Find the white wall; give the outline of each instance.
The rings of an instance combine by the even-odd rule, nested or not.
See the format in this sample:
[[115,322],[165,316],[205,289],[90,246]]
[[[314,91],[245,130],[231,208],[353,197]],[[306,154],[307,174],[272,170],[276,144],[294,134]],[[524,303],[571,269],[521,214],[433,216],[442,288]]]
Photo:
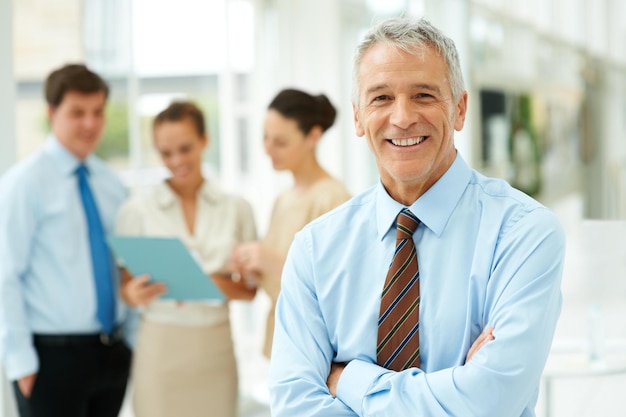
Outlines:
[[[15,85],[13,71],[13,2],[9,0],[0,2],[0,56],[4,58],[0,60],[0,126],[2,126],[2,137],[0,141],[0,175],[6,171],[16,160],[15,117],[14,107],[16,102]],[[16,415],[12,390],[5,377],[3,369],[0,364],[0,414],[4,417],[12,417]],[[0,350],[0,358],[3,354]]]
[[0,60],[0,126],[2,126],[2,136],[0,140],[1,145],[0,154],[0,175],[15,161],[16,157],[15,124],[15,87],[13,67],[13,28],[12,19],[13,13],[12,0],[0,1],[0,56],[4,58]]

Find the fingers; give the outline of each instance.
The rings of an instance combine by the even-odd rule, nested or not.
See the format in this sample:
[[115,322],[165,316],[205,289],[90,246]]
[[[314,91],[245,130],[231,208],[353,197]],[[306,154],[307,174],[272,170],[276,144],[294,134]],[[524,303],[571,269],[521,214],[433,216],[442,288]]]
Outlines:
[[151,283],[149,275],[142,275],[134,278],[123,285],[122,292],[122,296],[125,302],[131,306],[135,307],[140,306],[145,306],[161,295],[167,292],[167,286],[163,283]]
[[469,350],[466,358],[466,363],[470,361],[473,356],[483,347],[492,340],[496,340],[493,334],[494,327],[489,327],[483,331],[472,345]]
[[135,277],[131,280],[129,281],[128,285],[132,287],[139,287],[144,285],[148,283],[150,279],[149,275],[145,274],[144,275],[140,275]]
[[233,252],[233,256],[232,258],[236,267],[234,268],[240,272],[249,272],[258,269],[260,257],[260,253],[259,244],[256,242],[248,242],[237,246]]
[[19,379],[18,382],[18,387],[25,398],[30,398],[35,381],[36,377],[36,374],[31,374],[26,376]]
[[141,297],[143,305],[148,304],[161,295],[167,292],[167,286],[163,283],[151,283],[153,284],[148,284],[144,286],[141,293]]

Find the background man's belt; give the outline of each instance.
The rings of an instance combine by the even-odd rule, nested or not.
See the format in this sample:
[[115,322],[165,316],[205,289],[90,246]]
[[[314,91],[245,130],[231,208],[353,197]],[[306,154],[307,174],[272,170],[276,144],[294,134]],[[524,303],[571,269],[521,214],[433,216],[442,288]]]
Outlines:
[[105,333],[75,334],[37,334],[33,335],[33,338],[35,345],[46,346],[68,346],[91,345],[101,345],[110,346],[119,343],[122,339],[123,334],[122,333],[121,328],[117,327],[111,336]]

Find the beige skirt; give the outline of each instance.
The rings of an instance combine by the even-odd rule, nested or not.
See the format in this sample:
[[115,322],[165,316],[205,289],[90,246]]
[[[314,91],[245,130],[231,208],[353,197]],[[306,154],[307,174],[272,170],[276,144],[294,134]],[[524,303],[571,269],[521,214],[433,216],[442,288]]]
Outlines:
[[134,412],[136,417],[236,417],[237,411],[238,378],[230,328],[228,321],[210,326],[186,326],[156,323],[142,320],[133,357],[132,378]]

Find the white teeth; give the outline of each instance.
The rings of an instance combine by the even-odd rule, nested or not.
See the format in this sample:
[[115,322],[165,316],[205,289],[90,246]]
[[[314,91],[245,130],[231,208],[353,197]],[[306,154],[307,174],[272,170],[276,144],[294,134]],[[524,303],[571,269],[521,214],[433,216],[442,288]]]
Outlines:
[[391,139],[391,141],[394,145],[399,146],[411,146],[422,142],[425,138],[426,137],[422,136],[421,137],[402,139]]

